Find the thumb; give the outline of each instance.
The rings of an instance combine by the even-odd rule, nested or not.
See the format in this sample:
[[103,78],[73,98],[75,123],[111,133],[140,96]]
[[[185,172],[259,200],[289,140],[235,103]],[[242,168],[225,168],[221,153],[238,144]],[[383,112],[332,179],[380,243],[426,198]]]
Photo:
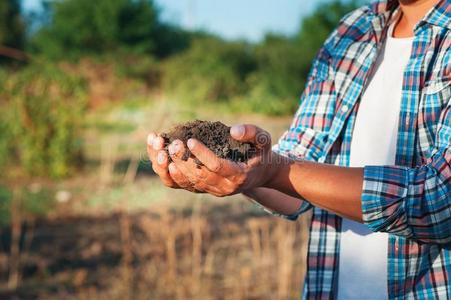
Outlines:
[[231,127],[230,132],[232,138],[241,142],[248,142],[254,144],[257,148],[261,149],[270,148],[271,146],[271,138],[270,134],[266,131],[254,125],[248,124],[243,124],[241,125],[236,125]]

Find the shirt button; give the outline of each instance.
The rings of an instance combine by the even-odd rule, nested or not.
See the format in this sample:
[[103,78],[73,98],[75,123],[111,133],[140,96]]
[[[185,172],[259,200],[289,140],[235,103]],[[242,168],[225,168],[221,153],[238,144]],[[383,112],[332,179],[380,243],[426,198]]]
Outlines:
[[408,126],[410,121],[410,117],[408,115],[405,120],[405,125],[407,125]]
[[349,107],[347,105],[343,105],[341,109],[342,112],[345,113],[349,110]]

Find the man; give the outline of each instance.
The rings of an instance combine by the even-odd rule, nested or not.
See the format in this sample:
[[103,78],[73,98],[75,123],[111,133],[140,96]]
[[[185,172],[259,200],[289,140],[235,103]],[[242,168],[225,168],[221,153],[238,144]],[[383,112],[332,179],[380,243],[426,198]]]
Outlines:
[[[174,141],[169,147],[170,161],[163,147],[163,140],[152,132],[148,139],[148,153],[155,171],[167,186],[223,196],[242,192],[272,212],[293,219],[307,210],[313,209],[304,293],[306,299],[451,299],[451,45],[451,0],[390,0],[366,6],[347,15],[325,43],[314,63],[297,112],[291,126],[271,151],[268,133],[252,125],[233,126],[230,133],[235,139],[255,143],[258,155],[246,163],[236,163],[218,158],[199,141],[191,139],[186,146],[180,141]],[[186,147],[204,164],[199,169],[193,159],[185,161],[180,158]]]

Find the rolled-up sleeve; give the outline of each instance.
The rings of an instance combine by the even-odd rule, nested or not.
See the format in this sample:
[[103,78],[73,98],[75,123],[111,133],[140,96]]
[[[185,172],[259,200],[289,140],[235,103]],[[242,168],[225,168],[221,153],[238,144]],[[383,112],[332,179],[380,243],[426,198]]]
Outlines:
[[300,215],[305,212],[312,208],[311,204],[301,199],[302,201],[299,208],[292,214],[284,214],[273,211],[264,206],[257,201],[251,198],[250,199],[255,205],[263,210],[269,214],[273,215],[274,216],[283,218],[292,221],[296,221],[299,216]]
[[365,166],[364,171],[364,178],[362,194],[362,206],[363,220],[371,230],[376,231],[387,232],[404,237],[418,240],[426,243],[451,244],[451,128],[451,111],[449,102],[443,113],[436,135],[436,145],[432,155],[424,165],[414,168],[395,166]]

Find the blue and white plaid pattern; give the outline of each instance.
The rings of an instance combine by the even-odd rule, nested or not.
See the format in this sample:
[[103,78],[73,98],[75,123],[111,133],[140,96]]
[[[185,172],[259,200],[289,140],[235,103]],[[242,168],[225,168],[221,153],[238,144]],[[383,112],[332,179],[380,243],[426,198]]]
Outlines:
[[[363,219],[371,230],[389,232],[388,261],[388,294],[390,299],[451,299],[451,114],[451,9],[450,0],[441,0],[416,27],[411,57],[404,73],[396,158],[396,166],[368,166],[364,168],[364,182],[362,196]],[[325,43],[314,63],[299,108],[289,129],[281,138],[275,150],[286,156],[345,166],[349,166],[350,148],[353,127],[361,96],[378,53],[386,38],[389,21],[399,8],[397,1],[389,0],[368,5],[347,15]],[[342,218],[313,206],[304,201],[297,214],[285,217],[294,220],[300,213],[313,208],[304,296],[307,299],[336,299],[341,224]]]

